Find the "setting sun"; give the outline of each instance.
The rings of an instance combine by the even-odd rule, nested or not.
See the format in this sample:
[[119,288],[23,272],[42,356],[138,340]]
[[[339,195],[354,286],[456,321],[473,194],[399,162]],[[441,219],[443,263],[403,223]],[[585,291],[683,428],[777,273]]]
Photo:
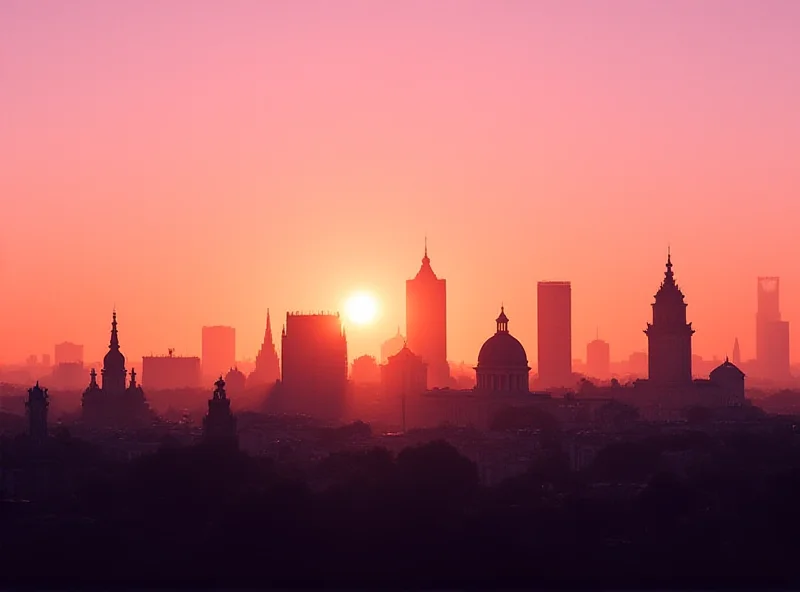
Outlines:
[[364,292],[359,292],[350,296],[346,302],[345,307],[345,311],[348,319],[358,325],[363,325],[371,323],[377,317],[378,307],[376,298],[371,294]]

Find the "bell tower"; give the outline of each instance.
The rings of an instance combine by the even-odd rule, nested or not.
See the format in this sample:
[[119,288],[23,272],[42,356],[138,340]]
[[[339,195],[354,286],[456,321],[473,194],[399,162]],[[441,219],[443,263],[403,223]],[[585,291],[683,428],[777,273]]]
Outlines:
[[687,323],[687,304],[684,300],[684,295],[675,280],[672,268],[671,255],[668,250],[665,276],[655,297],[655,301],[652,305],[653,313],[652,323],[648,323],[645,332],[648,339],[648,353],[649,379],[652,384],[662,386],[688,385],[692,383],[692,355],[691,342],[694,332],[691,323]]

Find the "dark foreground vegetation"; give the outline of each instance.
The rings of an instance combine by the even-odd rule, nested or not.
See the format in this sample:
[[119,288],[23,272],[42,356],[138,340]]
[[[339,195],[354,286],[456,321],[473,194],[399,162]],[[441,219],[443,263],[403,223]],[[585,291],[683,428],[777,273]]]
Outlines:
[[[611,445],[583,473],[570,473],[564,455],[555,451],[543,455],[527,474],[488,489],[480,485],[475,465],[443,441],[404,450],[395,457],[383,449],[337,453],[303,471],[232,451],[166,446],[156,453],[127,463],[105,461],[94,448],[65,436],[54,441],[62,489],[37,501],[2,503],[2,578],[5,583],[35,586],[254,586],[467,587],[680,586],[791,587],[800,584],[796,561],[800,547],[800,455],[792,442],[778,437],[732,434],[713,440],[701,433]],[[32,467],[44,457],[19,442],[5,443],[7,456],[17,450]],[[679,470],[664,459],[689,454],[692,460]]]

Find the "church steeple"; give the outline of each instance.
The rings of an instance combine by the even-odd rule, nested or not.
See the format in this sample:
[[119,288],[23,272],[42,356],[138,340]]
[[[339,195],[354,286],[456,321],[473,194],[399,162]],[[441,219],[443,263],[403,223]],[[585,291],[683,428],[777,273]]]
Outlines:
[[120,347],[119,343],[117,327],[116,311],[114,308],[112,315],[112,325],[110,342],[109,347],[110,350],[119,351]]

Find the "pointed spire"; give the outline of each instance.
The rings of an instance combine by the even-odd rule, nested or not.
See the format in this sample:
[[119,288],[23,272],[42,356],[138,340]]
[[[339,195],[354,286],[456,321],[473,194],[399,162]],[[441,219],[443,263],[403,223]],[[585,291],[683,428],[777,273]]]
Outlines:
[[119,343],[117,325],[116,311],[114,307],[112,315],[112,323],[111,336],[110,340],[109,349],[114,350],[119,350]]
[[424,266],[425,265],[429,265],[430,263],[430,259],[428,255],[427,235],[425,235],[424,242],[424,256],[422,260]]
[[90,372],[90,388],[95,388],[98,386],[97,383],[97,373],[95,369],[96,368],[92,368]]
[[131,369],[130,378],[130,388],[135,388],[137,387],[136,378],[136,372],[134,368]]

